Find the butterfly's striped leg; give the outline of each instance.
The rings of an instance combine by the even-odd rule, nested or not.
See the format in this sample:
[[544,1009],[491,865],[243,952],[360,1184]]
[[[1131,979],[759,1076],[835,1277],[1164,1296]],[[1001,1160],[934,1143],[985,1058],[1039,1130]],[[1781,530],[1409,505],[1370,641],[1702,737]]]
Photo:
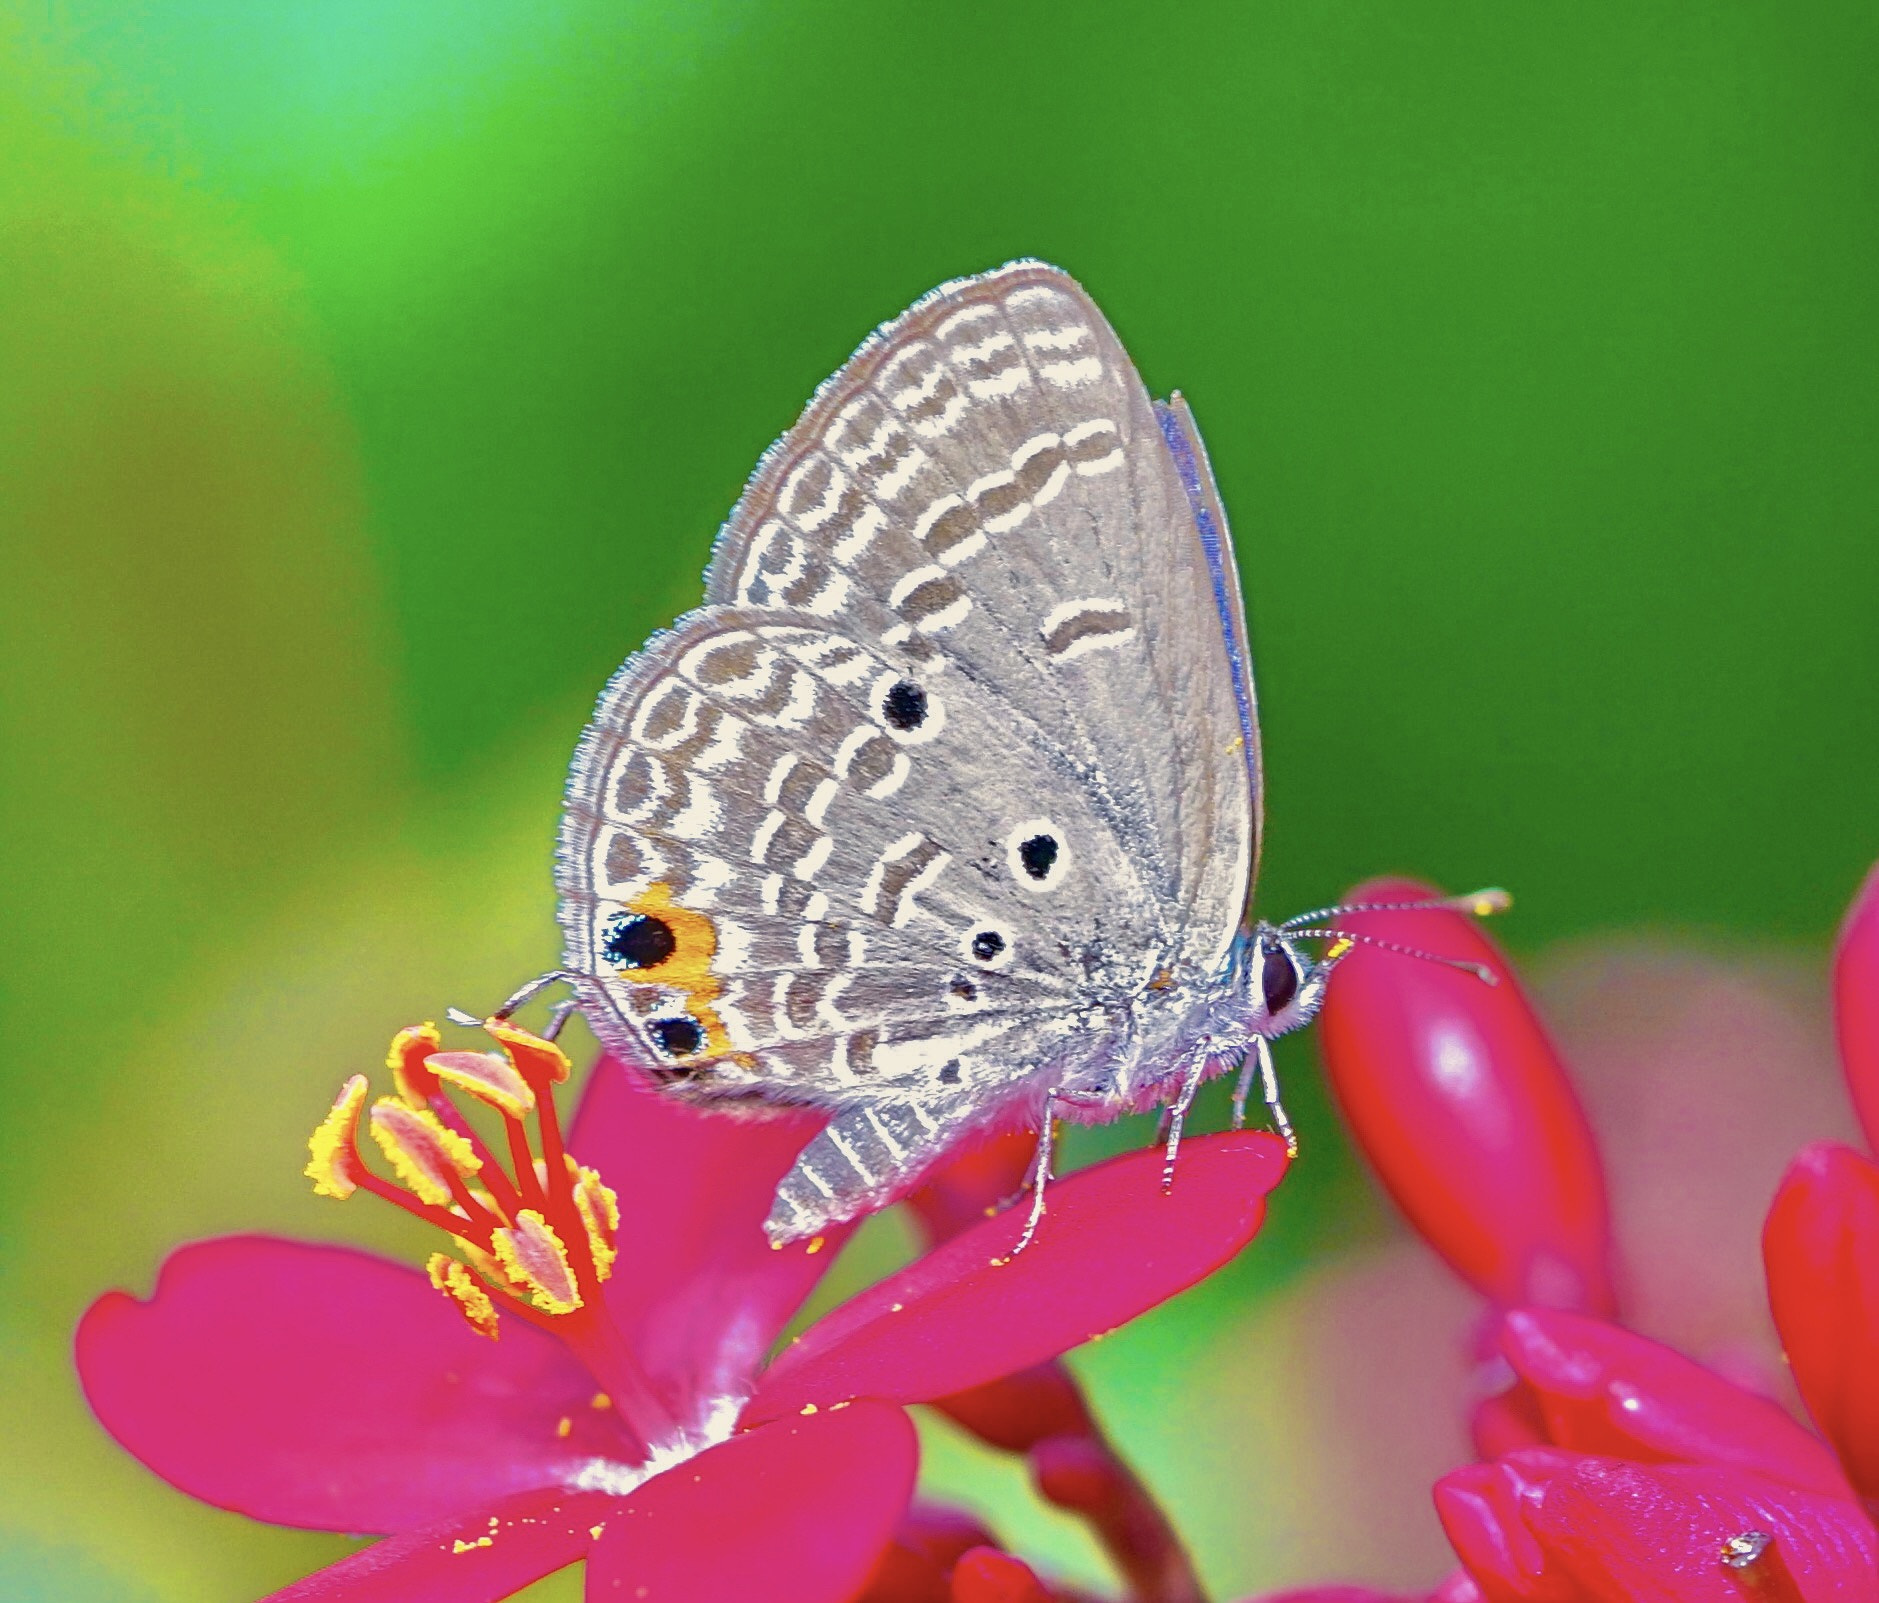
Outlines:
[[1034,1237],[1045,1211],[1046,1188],[1053,1174],[1058,1102],[1065,1099],[1060,1091],[1052,1090],[1047,1096],[1039,1127],[1038,1140],[1031,1180],[1032,1198],[1030,1212],[1024,1229],[1013,1250],[1013,1256],[1025,1249]]
[[1297,1156],[1298,1144],[1296,1134],[1282,1104],[1270,1044],[1264,1036],[1254,1037],[1253,1049],[1244,1060],[1233,1098],[1232,1128],[1238,1130],[1244,1128],[1246,1109],[1255,1073],[1260,1080],[1263,1098],[1271,1114],[1276,1131],[1285,1142],[1289,1156]]
[[840,1114],[806,1146],[780,1184],[765,1230],[773,1246],[813,1236],[827,1226],[857,1217],[896,1199],[939,1158],[958,1128],[951,1107],[912,1101],[872,1103]]
[[1162,1182],[1164,1195],[1172,1189],[1176,1162],[1181,1141],[1186,1117],[1205,1077],[1210,1060],[1203,1055],[1194,1062],[1184,1080],[1179,1095],[1171,1107]]

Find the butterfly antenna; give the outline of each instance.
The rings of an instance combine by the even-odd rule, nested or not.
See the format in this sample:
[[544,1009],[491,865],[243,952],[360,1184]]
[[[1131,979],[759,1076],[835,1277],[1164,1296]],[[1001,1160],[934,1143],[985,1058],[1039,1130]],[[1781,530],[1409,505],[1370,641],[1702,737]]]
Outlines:
[[[1498,976],[1486,965],[1445,956],[1365,934],[1333,928],[1294,930],[1287,927],[1287,933],[1295,938],[1327,938],[1337,942],[1327,955],[1328,960],[1341,956],[1351,944],[1363,944],[1400,954],[1430,961],[1468,973],[1490,986],[1498,985]],[[1424,903],[1412,905],[1425,907],[1439,904]]]
[[[508,1019],[519,1009],[543,991],[558,983],[574,978],[568,971],[555,970],[540,975],[529,981],[508,997],[490,1017],[500,1021]],[[445,1010],[446,1017],[454,1024],[469,1027],[479,1027],[485,1022],[484,1018],[452,1005]],[[553,1019],[553,1031],[558,1033],[574,1003],[556,1007]],[[554,1039],[554,1033],[543,1038]]]
[[1339,904],[1319,908],[1294,916],[1278,926],[1281,931],[1297,933],[1295,926],[1315,923],[1322,919],[1352,913],[1434,910],[1458,911],[1478,917],[1484,917],[1510,910],[1513,900],[1510,893],[1498,887],[1489,887],[1469,893],[1447,897],[1406,902]]

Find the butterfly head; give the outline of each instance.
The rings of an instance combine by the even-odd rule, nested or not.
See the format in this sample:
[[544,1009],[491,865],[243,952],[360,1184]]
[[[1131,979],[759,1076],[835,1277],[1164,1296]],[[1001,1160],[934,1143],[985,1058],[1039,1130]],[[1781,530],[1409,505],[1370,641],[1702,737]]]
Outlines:
[[1253,1033],[1268,1038],[1289,1032],[1310,1022],[1322,1005],[1325,988],[1334,966],[1349,949],[1349,942],[1336,942],[1315,959],[1288,930],[1262,922],[1243,934],[1240,949],[1244,989],[1250,1006],[1249,1023]]

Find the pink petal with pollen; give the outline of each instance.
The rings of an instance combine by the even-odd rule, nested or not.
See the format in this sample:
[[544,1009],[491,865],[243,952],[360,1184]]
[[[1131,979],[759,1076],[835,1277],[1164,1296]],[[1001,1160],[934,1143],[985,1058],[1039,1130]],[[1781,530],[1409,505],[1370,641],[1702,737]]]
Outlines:
[[121,1444],[173,1485],[216,1505],[280,1524],[359,1532],[408,1531],[517,1490],[557,1482],[584,1459],[622,1453],[612,1414],[589,1407],[594,1382],[554,1339],[514,1318],[504,1318],[498,1341],[481,1338],[419,1272],[360,1252],[253,1236],[223,1238],[184,1247],[168,1257],[149,1302],[115,1291],[91,1306],[76,1332],[76,1360],[90,1406]]
[[492,1603],[585,1556],[593,1545],[592,1529],[619,1508],[619,1499],[608,1493],[539,1489],[474,1507],[475,1511],[376,1543],[271,1595],[261,1603]]
[[962,1233],[821,1319],[767,1370],[747,1417],[769,1418],[856,1395],[916,1402],[954,1394],[1057,1355],[1155,1307],[1227,1261],[1255,1235],[1263,1219],[1265,1198],[1287,1167],[1283,1144],[1265,1132],[1208,1136],[1183,1147],[1176,1185],[1163,1195],[1159,1150],[1131,1153],[1057,1181],[1050,1190],[1048,1211],[1031,1246],[1013,1255],[1026,1214],[1018,1207]]
[[[1368,1160],[1410,1221],[1459,1274],[1496,1301],[1611,1311],[1607,1208],[1599,1160],[1585,1118],[1550,1039],[1501,953],[1467,915],[1436,911],[1344,915],[1341,922],[1357,932],[1490,967],[1500,979],[1495,987],[1442,965],[1360,945],[1344,958],[1328,989],[1321,1027],[1325,1063],[1340,1106]],[[1352,901],[1405,901],[1439,894],[1411,880],[1379,880],[1355,888]]]
[[618,1598],[646,1603],[713,1603],[760,1599],[764,1603],[847,1603],[866,1580],[907,1505],[917,1468],[918,1447],[911,1423],[899,1408],[862,1402],[823,1415],[774,1423],[735,1438],[647,1482],[611,1515],[589,1561],[586,1596],[593,1600]]
[[1531,1390],[1551,1441],[1562,1448],[1648,1462],[1667,1460],[1738,1467],[1828,1495],[1848,1495],[1845,1480],[1828,1448],[1773,1402],[1745,1391],[1671,1349],[1596,1319],[1557,1311],[1520,1309],[1505,1316],[1500,1325],[1500,1350]]
[[607,1302],[642,1367],[678,1403],[744,1393],[774,1339],[836,1255],[853,1226],[837,1227],[812,1253],[804,1243],[773,1251],[762,1231],[778,1182],[823,1120],[792,1112],[757,1118],[707,1113],[664,1094],[613,1059],[602,1057],[588,1079],[567,1146],[617,1192],[622,1220],[619,1261],[605,1291]]
[[1784,1179],[1764,1225],[1764,1252],[1771,1308],[1798,1388],[1811,1416],[1836,1449],[1851,1483],[1867,1498],[1879,1497],[1879,1168],[1847,1147],[1820,1142],[1801,1151]]
[[1852,903],[1841,928],[1835,952],[1833,978],[1836,1032],[1844,1071],[1869,1147],[1879,1152],[1879,865],[1875,865]]
[[[1532,1534],[1588,1603],[1633,1603],[1637,1600],[1664,1600],[1668,1603],[1748,1603],[1757,1596],[1820,1603],[1879,1597],[1879,1542],[1870,1523],[1851,1501],[1825,1498],[1748,1474],[1708,1467],[1646,1466],[1588,1458],[1549,1485],[1528,1517]],[[1733,1536],[1754,1531],[1772,1534],[1778,1556],[1767,1565],[1792,1583],[1759,1591],[1725,1571],[1719,1561],[1721,1543]]]

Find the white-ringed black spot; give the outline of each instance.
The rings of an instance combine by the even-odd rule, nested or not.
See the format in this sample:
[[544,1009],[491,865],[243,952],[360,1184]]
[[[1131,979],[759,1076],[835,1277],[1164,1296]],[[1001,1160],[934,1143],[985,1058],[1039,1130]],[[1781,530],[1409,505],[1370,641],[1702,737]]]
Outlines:
[[923,688],[910,680],[898,680],[888,687],[882,698],[881,707],[882,716],[891,727],[903,732],[909,732],[919,728],[926,720],[928,712],[928,698]]
[[975,1001],[979,995],[977,986],[969,979],[963,976],[955,976],[950,983],[950,991],[953,996],[967,1002]]
[[995,961],[1006,949],[1007,941],[998,931],[991,929],[981,929],[974,933],[970,942],[970,949],[973,956],[980,961],[988,963]]
[[670,925],[658,918],[643,914],[626,914],[615,917],[602,940],[602,956],[617,968],[638,969],[653,967],[665,961],[676,950],[676,938]]
[[1058,856],[1059,844],[1054,836],[1047,834],[1036,834],[1022,841],[1018,848],[1018,856],[1025,872],[1034,880],[1042,881],[1047,878]]
[[702,1049],[705,1039],[704,1031],[698,1021],[683,1015],[650,1019],[647,1028],[659,1050],[670,1059],[681,1059],[695,1055]]

